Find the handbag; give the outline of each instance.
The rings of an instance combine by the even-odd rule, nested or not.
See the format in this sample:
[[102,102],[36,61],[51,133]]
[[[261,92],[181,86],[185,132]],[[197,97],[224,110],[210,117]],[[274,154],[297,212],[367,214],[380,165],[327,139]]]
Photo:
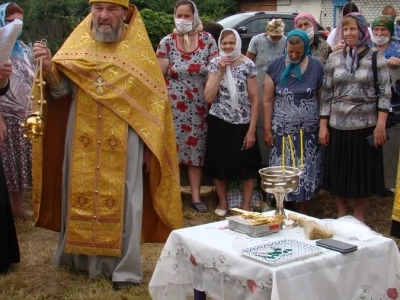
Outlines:
[[[227,196],[228,208],[228,209],[233,208],[239,208],[243,206],[243,193],[241,185],[241,181],[238,177],[236,180],[232,180],[228,182]],[[261,196],[257,180],[255,180],[254,188],[253,190],[253,194],[250,205],[253,211],[260,212],[261,212]]]
[[[394,126],[399,123],[400,123],[400,95],[393,86],[391,83],[391,93],[392,91],[391,103],[388,114],[386,124],[386,128],[389,128]],[[377,99],[377,106],[378,104],[379,96],[380,92],[378,80],[377,67],[377,57],[378,51],[374,51],[372,55],[372,68],[374,79],[374,86],[376,91]]]

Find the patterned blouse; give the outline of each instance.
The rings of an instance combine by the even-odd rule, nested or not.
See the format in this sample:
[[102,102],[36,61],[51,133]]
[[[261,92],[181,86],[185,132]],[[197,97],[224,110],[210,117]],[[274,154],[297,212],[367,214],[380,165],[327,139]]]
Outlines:
[[[329,118],[329,125],[335,129],[344,130],[356,130],[375,126],[377,122],[377,97],[374,86],[372,67],[372,49],[366,48],[366,54],[359,62],[359,67],[356,71],[354,76],[350,75],[345,66],[346,51],[336,51],[330,55],[325,66],[323,92],[320,113],[320,118]],[[381,92],[379,96],[378,107],[378,111],[388,112],[390,105],[391,94],[389,74],[388,68],[382,52],[379,52],[377,57],[378,77]]]
[[32,53],[29,47],[25,45],[22,41],[18,41],[23,50],[24,57],[13,55],[10,58],[12,65],[13,71],[9,79],[10,83],[10,87],[7,93],[0,98],[0,112],[5,117],[14,117],[23,120],[26,116],[28,106],[28,114],[31,110],[30,100],[30,94],[35,73],[35,65]]
[[332,50],[329,44],[321,38],[316,37],[315,36],[314,41],[310,46],[311,50],[312,57],[313,56],[319,59],[324,66],[329,56],[332,52]]
[[[222,78],[216,98],[212,103],[211,108],[209,113],[227,122],[234,124],[250,124],[250,100],[247,88],[247,79],[257,75],[257,70],[253,61],[246,57],[244,61],[231,69],[233,77],[236,82],[236,87],[238,95],[240,111],[233,109],[230,102],[230,96],[228,88],[228,84],[225,74]],[[216,74],[218,71],[218,64],[222,57],[216,57],[210,61],[208,68],[209,72]]]

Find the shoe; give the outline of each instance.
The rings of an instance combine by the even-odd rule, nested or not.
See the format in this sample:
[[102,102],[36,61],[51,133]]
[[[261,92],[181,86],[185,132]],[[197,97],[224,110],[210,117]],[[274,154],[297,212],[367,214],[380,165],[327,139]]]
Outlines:
[[227,210],[223,210],[219,209],[219,205],[215,211],[215,214],[219,216],[223,217],[227,214]]
[[201,202],[196,202],[192,201],[190,205],[191,205],[192,208],[196,211],[200,213],[207,213],[207,207],[204,202],[200,201]]
[[140,285],[139,283],[131,282],[113,282],[113,289],[117,291],[130,288],[134,286],[138,286]]
[[387,197],[394,197],[395,193],[394,192],[391,188],[386,188],[384,192],[384,195],[382,196]]

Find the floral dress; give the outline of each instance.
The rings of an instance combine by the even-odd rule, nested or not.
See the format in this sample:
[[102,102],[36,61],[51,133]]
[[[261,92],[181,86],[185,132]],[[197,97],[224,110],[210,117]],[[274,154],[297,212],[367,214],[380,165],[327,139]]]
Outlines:
[[[285,54],[271,62],[268,73],[275,85],[275,100],[272,119],[272,129],[274,136],[274,146],[271,150],[270,161],[270,166],[282,166],[282,140],[285,136],[285,165],[299,167],[301,159],[300,128],[303,132],[303,153],[304,173],[300,176],[299,187],[295,192],[287,194],[287,200],[299,202],[312,199],[319,190],[321,184],[322,166],[322,160],[321,147],[318,143],[319,121],[319,106],[317,98],[317,92],[321,88],[323,81],[323,67],[319,60],[311,56],[308,56],[309,60],[308,65],[303,75],[301,82],[294,78],[290,78],[286,85],[280,84],[280,77],[285,68]],[[289,142],[289,134],[292,141],[292,151]]]
[[201,31],[199,33],[198,48],[191,53],[187,53],[179,49],[177,45],[177,35],[171,34],[163,38],[160,43],[157,50],[157,56],[163,58],[168,58],[170,63],[167,71],[166,80],[171,104],[173,111],[173,115],[179,160],[180,164],[199,166],[203,166],[206,147],[207,129],[206,116],[208,107],[204,97],[204,88],[207,81],[207,66],[210,56],[217,54],[217,47],[214,38],[208,33]]

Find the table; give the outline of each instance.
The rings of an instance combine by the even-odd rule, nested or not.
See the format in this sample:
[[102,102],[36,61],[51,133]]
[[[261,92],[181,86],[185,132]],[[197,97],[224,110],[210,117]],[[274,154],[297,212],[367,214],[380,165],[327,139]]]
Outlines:
[[290,238],[305,241],[304,229],[299,227],[291,230],[284,230],[258,238],[254,238],[227,229],[228,220],[172,231],[163,249],[149,285],[149,292],[153,300],[165,299],[178,300],[193,296],[193,289],[204,291],[212,299],[243,300],[247,299],[298,300],[306,300],[397,299],[400,288],[400,264],[398,247],[393,240],[378,235],[372,242],[349,241],[359,246],[357,251],[345,254],[321,248],[322,254],[277,266],[273,266],[242,256],[238,251],[243,248],[284,238]]

